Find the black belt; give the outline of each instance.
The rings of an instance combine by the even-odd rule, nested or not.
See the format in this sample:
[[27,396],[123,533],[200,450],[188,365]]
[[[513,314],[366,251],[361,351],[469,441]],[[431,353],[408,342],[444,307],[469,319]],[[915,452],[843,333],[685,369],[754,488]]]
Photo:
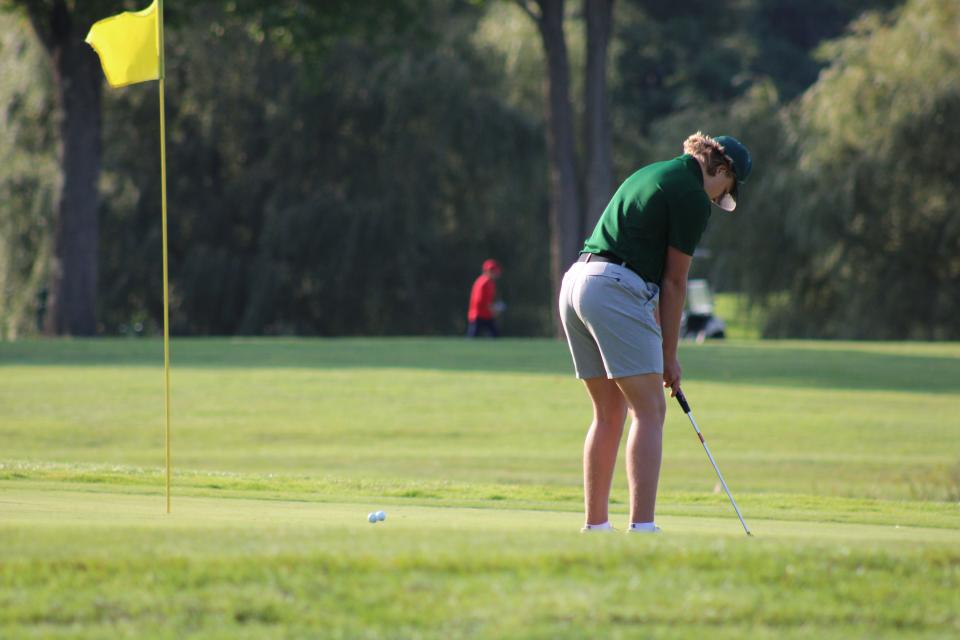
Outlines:
[[605,253],[581,253],[578,259],[579,262],[600,262],[611,263],[623,266],[640,275],[637,271],[628,265],[627,262],[612,254],[604,252]]

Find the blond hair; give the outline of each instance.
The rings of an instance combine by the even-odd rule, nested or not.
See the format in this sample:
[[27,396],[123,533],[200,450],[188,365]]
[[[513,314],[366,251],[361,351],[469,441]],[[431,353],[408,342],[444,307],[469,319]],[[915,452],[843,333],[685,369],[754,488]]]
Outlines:
[[725,148],[713,138],[699,131],[685,139],[683,146],[683,152],[699,159],[702,163],[708,175],[716,175],[717,170],[721,167],[725,167],[733,174],[732,162],[725,154]]

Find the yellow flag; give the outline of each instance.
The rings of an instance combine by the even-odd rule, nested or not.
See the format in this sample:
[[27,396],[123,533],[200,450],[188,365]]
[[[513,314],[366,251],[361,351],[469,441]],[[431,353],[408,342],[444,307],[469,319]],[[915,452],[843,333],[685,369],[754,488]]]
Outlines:
[[96,22],[91,28],[85,40],[98,54],[108,82],[114,88],[140,82],[160,79],[160,55],[158,41],[157,2],[155,1],[147,8],[138,12],[125,12]]

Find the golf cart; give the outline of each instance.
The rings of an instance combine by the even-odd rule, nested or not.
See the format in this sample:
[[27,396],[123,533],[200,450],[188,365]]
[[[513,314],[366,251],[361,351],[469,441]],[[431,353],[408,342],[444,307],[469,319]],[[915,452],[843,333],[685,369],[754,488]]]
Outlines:
[[713,298],[707,279],[690,279],[688,283],[686,297],[686,306],[681,319],[680,338],[697,340],[698,344],[708,338],[717,339],[725,339],[725,323],[714,314],[714,307]]

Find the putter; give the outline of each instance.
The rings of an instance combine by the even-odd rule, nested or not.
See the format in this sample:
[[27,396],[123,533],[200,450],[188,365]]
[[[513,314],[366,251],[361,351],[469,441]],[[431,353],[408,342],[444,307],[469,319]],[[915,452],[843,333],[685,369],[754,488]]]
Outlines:
[[752,536],[730,491],[727,486],[721,473],[709,449],[699,428],[692,415],[689,404],[682,391],[678,390],[676,394],[676,398],[681,407],[689,419],[719,479],[722,486],[734,508],[739,519],[747,535]]

